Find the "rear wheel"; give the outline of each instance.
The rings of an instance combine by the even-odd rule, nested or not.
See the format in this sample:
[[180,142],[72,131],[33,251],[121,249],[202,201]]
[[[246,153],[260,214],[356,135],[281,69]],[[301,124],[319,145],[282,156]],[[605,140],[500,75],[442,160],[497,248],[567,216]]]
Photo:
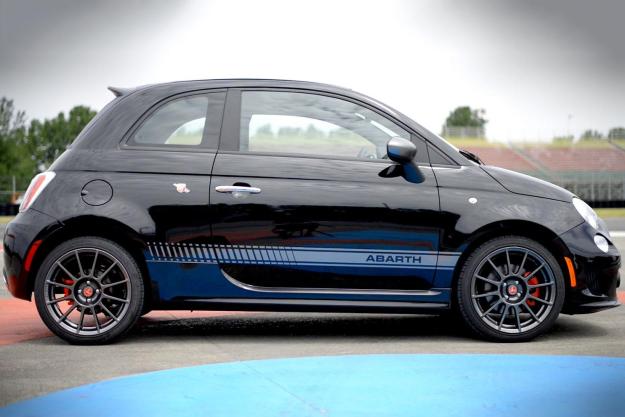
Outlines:
[[543,246],[528,238],[516,236],[507,236],[490,240],[479,247],[469,256],[464,265],[457,283],[457,293],[458,309],[464,321],[472,331],[480,336],[491,340],[504,342],[527,341],[546,331],[552,326],[559,314],[564,301],[564,278],[560,267],[551,253]]
[[98,344],[110,342],[128,332],[135,323],[142,311],[144,299],[144,288],[139,268],[130,254],[114,242],[99,237],[84,237],[70,240],[62,244],[50,253],[43,262],[36,277],[35,288],[35,300],[40,316],[51,331],[68,342],[79,344]]

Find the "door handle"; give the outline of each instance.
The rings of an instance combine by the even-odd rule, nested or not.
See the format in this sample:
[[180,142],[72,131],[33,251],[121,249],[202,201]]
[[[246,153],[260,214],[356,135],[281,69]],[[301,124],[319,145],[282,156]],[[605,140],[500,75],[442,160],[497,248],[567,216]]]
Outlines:
[[228,186],[222,185],[215,188],[216,191],[222,193],[234,193],[241,194],[239,193],[255,194],[259,194],[261,191],[261,189],[257,187],[245,186]]

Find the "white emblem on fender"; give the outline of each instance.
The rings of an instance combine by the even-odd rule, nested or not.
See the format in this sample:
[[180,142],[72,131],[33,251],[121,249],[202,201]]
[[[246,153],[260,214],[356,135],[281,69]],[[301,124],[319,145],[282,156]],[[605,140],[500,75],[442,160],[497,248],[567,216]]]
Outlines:
[[178,193],[189,193],[190,191],[185,183],[174,183],[173,185]]

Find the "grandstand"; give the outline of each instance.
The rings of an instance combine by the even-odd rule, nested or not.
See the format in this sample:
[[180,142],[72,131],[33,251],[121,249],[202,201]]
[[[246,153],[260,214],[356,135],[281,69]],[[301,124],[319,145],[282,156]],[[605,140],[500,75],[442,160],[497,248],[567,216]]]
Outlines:
[[548,144],[544,145],[532,144],[514,145],[508,146],[477,139],[452,139],[448,139],[457,146],[477,154],[486,164],[498,166],[537,177],[567,188],[596,207],[625,206],[625,146],[604,141],[581,142],[577,144]]

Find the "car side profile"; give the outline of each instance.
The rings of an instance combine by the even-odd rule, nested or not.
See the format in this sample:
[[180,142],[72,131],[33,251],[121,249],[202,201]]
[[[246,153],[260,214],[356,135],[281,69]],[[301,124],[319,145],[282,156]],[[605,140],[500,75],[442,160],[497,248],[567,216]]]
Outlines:
[[531,177],[481,163],[475,155],[461,151],[402,114],[367,96],[339,87],[299,81],[238,79],[173,82],[130,89],[110,88],[116,95],[50,168],[33,179],[15,219],[7,227],[4,242],[4,278],[12,295],[35,302],[42,319],[52,332],[71,343],[90,344],[111,342],[127,333],[142,314],[159,309],[422,313],[455,312],[477,336],[496,341],[527,341],[548,330],[560,314],[589,313],[617,306],[620,256],[604,223],[587,204],[566,190]]

